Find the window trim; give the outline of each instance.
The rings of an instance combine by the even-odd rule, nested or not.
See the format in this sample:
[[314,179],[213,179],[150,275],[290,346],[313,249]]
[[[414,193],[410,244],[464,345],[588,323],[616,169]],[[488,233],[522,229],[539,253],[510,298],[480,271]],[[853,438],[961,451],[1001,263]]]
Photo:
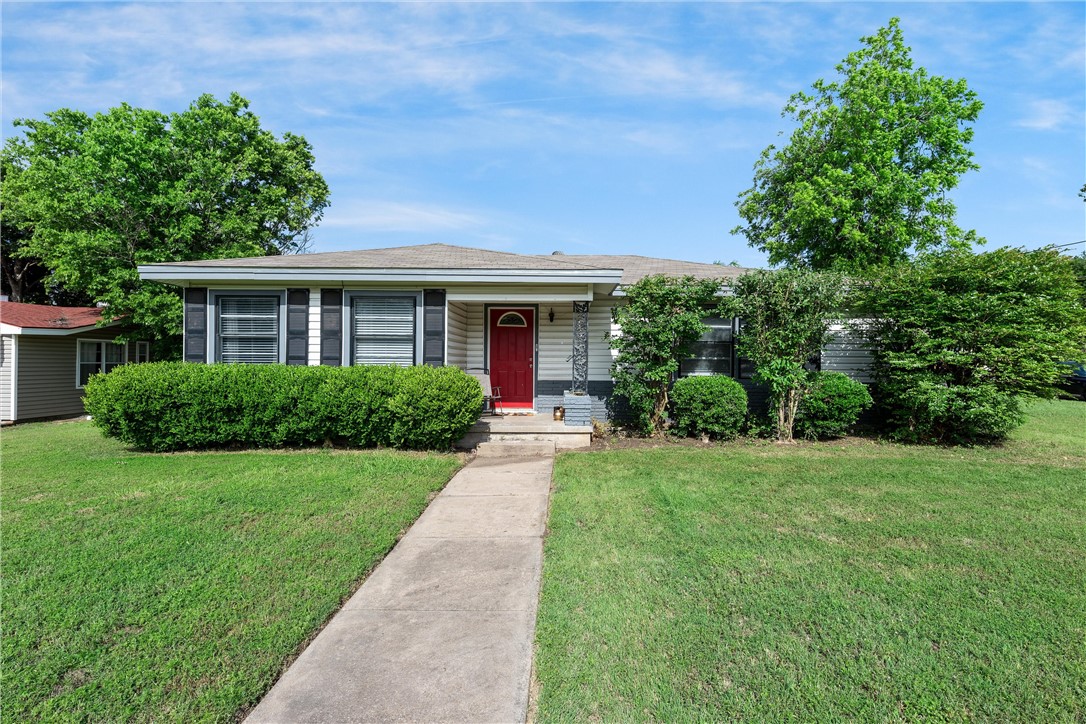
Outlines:
[[[80,385],[80,377],[82,363],[81,358],[81,348],[84,343],[91,343],[99,345],[108,344],[114,344],[122,348],[122,361],[116,366],[120,366],[128,363],[128,345],[123,342],[117,342],[116,339],[96,338],[83,338],[81,337],[76,339],[75,382],[75,389],[84,389],[84,385]],[[102,353],[102,365],[98,368],[98,373],[103,372],[106,358],[104,347]]]
[[341,366],[355,366],[354,357],[354,328],[353,311],[354,299],[362,297],[377,297],[382,298],[393,297],[410,298],[414,299],[414,324],[412,366],[423,365],[422,355],[423,351],[423,294],[422,290],[374,290],[345,290],[343,295],[342,316],[342,333]]
[[277,363],[285,365],[286,357],[286,290],[249,289],[208,290],[208,358],[212,363],[221,363],[221,348],[219,334],[219,299],[226,297],[274,297],[278,299]]
[[131,362],[137,363],[141,363],[139,359],[141,344],[146,351],[146,358],[142,363],[150,362],[150,346],[149,341],[142,340],[138,340],[132,343],[135,345],[135,359]]

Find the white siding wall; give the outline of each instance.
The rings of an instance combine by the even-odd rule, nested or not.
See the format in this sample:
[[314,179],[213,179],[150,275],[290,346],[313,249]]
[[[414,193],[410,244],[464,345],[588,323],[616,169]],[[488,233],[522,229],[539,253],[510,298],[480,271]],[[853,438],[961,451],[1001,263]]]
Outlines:
[[865,348],[861,338],[843,325],[837,324],[830,327],[833,338],[824,348],[822,354],[822,367],[823,371],[842,372],[852,378],[864,383],[872,382],[869,369],[872,359],[870,351]]
[[593,381],[611,381],[610,368],[613,360],[617,353],[611,349],[605,337],[613,335],[619,328],[611,322],[611,305],[603,302],[593,302],[590,307],[589,318],[589,363],[588,380]]
[[477,302],[468,302],[463,305],[467,321],[467,352],[466,367],[471,368],[487,368],[488,364],[484,359],[484,304]]
[[307,365],[312,366],[320,366],[320,319],[321,309],[320,302],[321,288],[310,288],[309,293],[308,322],[308,334]]
[[466,304],[458,302],[449,302],[447,306],[447,334],[446,338],[447,352],[446,364],[463,368],[468,367],[468,313]]
[[13,419],[12,405],[13,401],[14,363],[14,335],[3,335],[0,339],[0,419],[7,421]]
[[[539,328],[538,379],[570,381],[572,377],[572,361],[569,359],[572,353],[573,308],[571,303],[540,304],[539,317]],[[556,317],[553,323],[548,320],[548,313],[553,308]]]

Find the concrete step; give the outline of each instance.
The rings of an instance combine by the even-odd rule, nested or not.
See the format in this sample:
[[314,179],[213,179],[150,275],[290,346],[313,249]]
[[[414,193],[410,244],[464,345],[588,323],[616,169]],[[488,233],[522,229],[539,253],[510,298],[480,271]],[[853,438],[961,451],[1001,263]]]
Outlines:
[[554,442],[532,441],[518,441],[516,442],[481,442],[476,449],[476,456],[482,458],[508,458],[550,456],[555,454],[556,447]]

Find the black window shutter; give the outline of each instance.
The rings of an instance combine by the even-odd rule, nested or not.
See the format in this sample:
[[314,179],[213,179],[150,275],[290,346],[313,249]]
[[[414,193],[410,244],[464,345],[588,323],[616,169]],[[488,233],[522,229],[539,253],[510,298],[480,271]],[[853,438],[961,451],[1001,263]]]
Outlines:
[[321,342],[320,365],[340,366],[342,362],[342,310],[343,292],[339,289],[321,289],[321,322],[320,326]]
[[306,365],[308,361],[308,323],[309,289],[287,289],[287,325],[286,348],[286,364],[291,365]]
[[192,287],[184,289],[184,361],[203,363],[207,362],[207,312],[208,292],[207,288]]
[[432,366],[439,367],[444,366],[446,292],[442,290],[424,290],[423,344],[423,363]]

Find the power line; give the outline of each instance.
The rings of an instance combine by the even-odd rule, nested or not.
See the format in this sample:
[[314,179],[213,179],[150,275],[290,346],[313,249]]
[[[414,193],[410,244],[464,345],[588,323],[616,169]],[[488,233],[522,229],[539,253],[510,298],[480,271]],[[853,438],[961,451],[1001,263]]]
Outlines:
[[1055,244],[1049,245],[1049,248],[1057,249],[1064,248],[1072,246],[1075,246],[1079,244],[1086,244],[1086,240],[1083,240],[1064,244],[1056,245]]

